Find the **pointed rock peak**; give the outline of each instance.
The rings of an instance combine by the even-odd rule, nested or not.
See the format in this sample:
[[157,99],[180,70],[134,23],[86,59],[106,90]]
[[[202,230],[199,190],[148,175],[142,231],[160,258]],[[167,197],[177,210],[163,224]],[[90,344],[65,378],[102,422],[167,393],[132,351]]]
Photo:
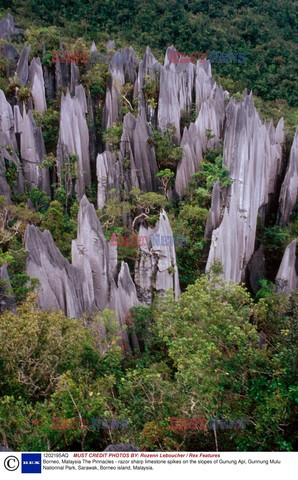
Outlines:
[[278,122],[276,127],[275,138],[277,143],[284,143],[285,139],[284,124],[284,119],[285,118],[281,117]]
[[97,51],[97,49],[96,45],[94,41],[93,40],[90,48],[90,51],[91,53]]
[[115,48],[115,41],[113,40],[109,40],[106,44],[106,49],[107,51],[114,50],[115,50],[116,46]]
[[102,228],[94,206],[87,198],[84,194],[81,200],[78,215],[78,237],[83,229],[87,228],[92,230],[96,232],[101,236],[103,236]]
[[294,239],[287,247],[284,253],[281,264],[276,277],[276,281],[277,291],[281,292],[289,293],[298,289],[298,278],[297,271],[298,261],[296,253],[296,249],[297,243]]

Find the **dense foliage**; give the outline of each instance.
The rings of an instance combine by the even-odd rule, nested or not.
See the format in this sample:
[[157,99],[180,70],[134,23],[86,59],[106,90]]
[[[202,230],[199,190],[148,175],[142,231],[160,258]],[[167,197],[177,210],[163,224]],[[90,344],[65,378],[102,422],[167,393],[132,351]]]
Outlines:
[[[8,311],[0,316],[0,328],[5,340],[0,347],[0,364],[2,369],[0,407],[2,441],[19,450],[102,450],[108,443],[118,441],[131,442],[147,450],[293,450],[294,432],[294,404],[297,391],[295,384],[295,342],[297,338],[297,298],[278,296],[268,293],[255,304],[243,286],[223,282],[219,277],[202,276],[183,294],[177,303],[169,295],[155,303],[152,308],[138,306],[134,309],[130,328],[134,328],[139,340],[140,349],[124,359],[117,343],[117,330],[112,311],[105,311],[93,318],[79,320],[69,319],[59,312],[49,313],[38,310],[31,297],[15,312]],[[226,430],[198,429],[175,431],[170,428],[170,417],[210,419],[214,417],[246,420],[246,429]],[[102,430],[92,429],[92,417],[127,419],[127,428],[123,429],[109,427]],[[102,344],[100,334],[101,326],[107,327],[107,343]],[[68,420],[60,429],[54,428],[57,417]],[[76,421],[76,427],[70,428],[69,420]],[[82,419],[86,419],[90,422],[83,428]],[[258,332],[262,328],[262,338]]]
[[[78,206],[75,185],[78,175],[78,157],[72,153],[58,176],[56,159],[61,97],[67,89],[58,89],[54,99],[47,99],[49,108],[43,113],[33,110],[34,121],[42,130],[46,151],[42,166],[50,170],[51,196],[35,188],[16,194],[17,168],[13,162],[5,161],[5,175],[12,193],[12,205],[0,196],[0,266],[7,264],[11,286],[10,295],[16,306],[0,315],[0,371],[0,443],[18,450],[102,450],[108,443],[121,441],[134,443],[144,450],[264,450],[289,451],[294,449],[294,408],[298,393],[295,381],[298,305],[297,293],[277,296],[273,283],[285,248],[292,239],[298,237],[298,215],[295,209],[286,228],[276,225],[276,213],[265,219],[259,219],[256,242],[264,246],[266,277],[260,280],[259,289],[253,297],[244,286],[225,282],[215,275],[221,272],[221,265],[215,265],[211,274],[204,275],[209,246],[205,233],[213,186],[218,181],[224,196],[232,182],[223,160],[223,147],[207,148],[199,171],[193,175],[181,200],[172,195],[175,173],[184,150],[174,143],[175,129],[170,123],[163,133],[153,127],[147,144],[155,149],[160,190],[144,193],[134,186],[130,191],[110,189],[104,207],[96,212],[108,241],[112,234],[137,235],[141,220],[147,226],[155,226],[162,208],[166,209],[174,235],[186,236],[187,244],[175,246],[182,294],[177,303],[170,295],[154,300],[152,307],[138,306],[127,315],[128,335],[137,337],[138,345],[129,354],[122,351],[118,324],[113,311],[108,310],[80,319],[69,319],[61,312],[44,312],[37,307],[36,296],[37,281],[28,277],[25,270],[24,232],[28,223],[50,231],[58,248],[71,261],[71,241],[76,237]],[[11,11],[25,33],[11,40],[14,45],[31,44],[30,59],[39,55],[43,64],[52,67],[50,51],[58,49],[60,40],[68,52],[89,52],[91,38],[101,50],[108,39],[115,38],[117,48],[131,43],[140,57],[148,44],[162,63],[165,48],[172,44],[181,52],[240,51],[247,53],[246,64],[213,64],[216,80],[239,100],[241,90],[246,87],[257,93],[255,104],[265,118],[277,121],[283,114],[288,130],[284,152],[287,157],[297,117],[297,97],[295,73],[296,49],[294,38],[297,27],[293,2],[289,0],[234,0],[191,1],[181,0],[73,0],[2,0],[0,10]],[[103,151],[106,145],[117,157],[124,126],[120,120],[104,131],[101,126],[106,87],[110,80],[107,64],[78,65],[81,81],[90,94],[95,118],[87,115],[89,132],[95,140],[96,151]],[[171,417],[208,419],[214,417],[245,420],[245,430],[199,429],[176,431],[169,428]],[[0,57],[0,87],[13,104],[15,96],[29,106],[33,98],[30,90],[8,74],[8,62]],[[126,83],[119,94],[122,114],[137,115],[137,101],[133,97],[133,83]],[[156,111],[159,85],[157,73],[155,78],[145,75],[143,92],[146,103]],[[90,427],[93,417],[127,419],[128,428],[95,430]],[[118,263],[125,259],[134,275],[133,267],[139,254],[137,246],[123,245],[118,247]],[[53,417],[76,420],[77,428],[52,428]],[[196,120],[195,106],[181,115],[181,129]],[[88,198],[97,208],[95,172],[86,191]],[[127,154],[122,161],[125,172],[132,168]],[[0,282],[0,303],[5,296],[4,282]],[[206,130],[207,139],[214,136],[211,130]],[[89,425],[84,427],[82,419],[89,419]],[[8,152],[20,156],[10,146]]]
[[297,19],[295,10],[296,4],[290,0],[248,0],[235,0],[231,4],[230,0],[190,0],[115,0],[87,1],[77,0],[70,2],[66,0],[5,0],[1,3],[19,17],[26,17],[28,23],[34,22],[40,27],[55,25],[62,29],[66,35],[86,36],[91,39],[103,41],[112,36],[118,41],[123,40],[134,45],[139,45],[141,50],[149,44],[161,58],[165,49],[173,43],[179,51],[188,53],[217,51],[228,52],[246,52],[247,62],[242,64],[219,63],[214,65],[215,71],[224,77],[229,77],[239,83],[239,88],[253,89],[254,93],[267,100],[283,99],[293,106],[297,105],[297,75],[296,64],[297,46],[294,41],[297,36]]

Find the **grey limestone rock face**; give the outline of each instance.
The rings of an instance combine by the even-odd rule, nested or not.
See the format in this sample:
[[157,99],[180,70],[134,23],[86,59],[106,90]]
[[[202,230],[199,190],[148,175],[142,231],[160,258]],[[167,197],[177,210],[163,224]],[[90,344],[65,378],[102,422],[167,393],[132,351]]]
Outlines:
[[[224,144],[224,165],[228,168],[233,182],[229,191],[228,198],[224,211],[223,218],[219,227],[213,231],[211,245],[206,269],[208,270],[215,260],[219,260],[223,266],[225,279],[237,282],[244,281],[246,267],[254,251],[256,228],[259,209],[267,204],[269,199],[269,194],[275,192],[277,176],[280,172],[281,166],[282,150],[281,145],[276,139],[276,132],[272,122],[268,124],[262,122],[253,104],[252,95],[248,95],[242,102],[236,103],[231,99],[227,109],[227,117]],[[278,127],[279,140],[283,139]]]
[[212,231],[219,226],[221,218],[221,189],[219,181],[216,181],[214,185],[213,184],[212,195],[211,206],[210,208],[205,230],[205,235],[204,235],[206,239],[211,238]]
[[105,204],[109,197],[108,192],[112,189],[116,189],[116,194],[118,199],[120,200],[120,186],[124,179],[123,176],[122,165],[119,161],[114,154],[109,151],[105,151],[97,156],[96,168],[98,184],[97,200],[98,202],[98,209],[102,210]]
[[148,144],[148,139],[151,135],[151,131],[145,118],[139,114],[137,118],[128,112],[124,117],[123,130],[119,155],[119,159],[124,169],[125,167],[125,159],[128,158],[130,163],[128,170],[129,172],[127,176],[128,180],[127,188],[129,189],[136,185],[142,192],[156,191],[158,184],[156,177],[158,170],[156,160],[154,147]]
[[19,58],[19,54],[17,50],[12,44],[7,43],[3,45],[4,55],[8,60],[14,60]]
[[90,306],[86,292],[86,288],[84,274],[80,269],[73,266],[66,260],[56,246],[52,237],[49,231],[42,232],[36,227],[32,225],[28,225],[25,234],[25,244],[27,255],[26,271],[31,278],[37,278],[40,284],[38,301],[41,309],[54,311],[61,310],[69,317],[79,317],[86,311],[90,311]]
[[[10,147],[7,141],[6,142],[7,138],[4,133],[0,131],[0,195],[4,196],[8,204],[11,204],[11,193],[20,194],[24,194],[24,178],[21,164],[14,150],[11,152]],[[11,191],[11,188],[7,181],[7,164],[15,166],[17,175],[15,183],[12,186],[13,191]]]
[[175,139],[177,144],[179,144],[181,139],[180,124],[181,113],[184,111],[189,111],[192,105],[192,101],[195,78],[195,66],[191,63],[169,63],[169,53],[175,48],[172,46],[167,49],[164,65],[160,70],[160,88],[158,106],[158,127],[162,132],[166,129],[168,124],[174,124],[176,131]]
[[[198,114],[195,122],[184,128],[181,146],[183,149],[183,156],[178,165],[175,184],[175,188],[178,195],[182,197],[190,179],[193,174],[198,171],[204,153],[208,148],[212,148],[218,145],[223,133],[223,128],[225,116],[224,97],[224,93],[221,87],[217,86],[211,76],[211,68],[209,62],[205,64],[197,63],[195,80],[196,84],[196,106]],[[207,130],[212,131],[213,138],[208,137]]]
[[93,40],[90,48],[90,53],[97,51],[97,49],[96,45],[94,41]]
[[[132,280],[127,264],[123,262],[118,276],[117,271],[117,247],[110,246],[104,236],[93,205],[83,196],[80,205],[78,217],[78,228],[77,239],[72,241],[72,265],[67,261],[56,246],[49,231],[41,232],[36,226],[28,225],[25,234],[25,244],[27,255],[26,271],[31,278],[37,278],[40,284],[39,293],[39,304],[42,309],[55,311],[62,310],[67,316],[78,318],[85,312],[92,313],[108,308],[114,309],[117,313],[120,328],[124,325],[126,316],[130,308],[139,304],[136,292],[136,288]],[[126,348],[130,349],[126,330],[121,328],[122,340]]]
[[136,85],[135,95],[138,99],[138,108],[139,114],[145,116],[148,122],[155,122],[155,111],[151,104],[146,102],[145,99],[143,88],[145,84],[145,77],[149,77],[154,78],[156,84],[159,83],[159,78],[160,71],[162,67],[158,61],[156,60],[149,47],[147,47],[143,58],[140,62],[139,67],[138,73],[138,77]]
[[296,253],[296,249],[297,243],[294,239],[287,247],[284,253],[281,264],[278,271],[276,278],[276,284],[278,292],[282,292],[289,293],[298,289],[298,259]]
[[40,127],[36,126],[32,113],[32,111],[27,112],[24,104],[23,107],[23,114],[21,114],[18,106],[14,106],[15,131],[20,137],[20,150],[23,167],[25,181],[27,184],[29,189],[36,187],[50,195],[50,184],[48,168],[42,168],[41,166],[45,153],[44,141]]
[[80,75],[78,66],[74,63],[71,63],[71,81],[70,90],[73,95],[75,94],[75,89],[79,84],[80,79]]
[[12,108],[8,101],[6,99],[4,92],[0,89],[0,130],[5,136],[6,140],[6,144],[16,149],[17,145],[16,140],[14,128],[14,120]]
[[[107,51],[114,50],[115,50],[115,41],[113,40],[109,40],[106,44],[106,49]],[[93,41],[93,43],[92,46],[94,43]],[[96,50],[96,47],[95,48]]]
[[110,289],[111,277],[109,257],[109,247],[104,235],[94,207],[84,195],[80,203],[78,217],[78,224],[77,239],[72,242],[72,264],[85,272],[85,274],[88,284],[88,295],[95,310],[102,310],[107,307],[110,299]]
[[28,47],[24,47],[21,53],[17,66],[16,73],[22,86],[25,86],[28,80],[29,71],[28,64],[28,59],[30,51],[30,46]]
[[266,273],[265,264],[264,245],[261,244],[257,250],[253,254],[248,264],[249,283],[253,291],[256,293],[260,287],[259,282],[260,279],[265,277]]
[[15,32],[15,27],[13,18],[11,14],[8,14],[6,18],[1,18],[0,23],[0,38],[7,39],[9,39],[11,35],[13,35]]
[[39,56],[38,58],[33,59],[30,64],[29,71],[29,83],[34,101],[35,110],[39,110],[43,113],[46,111],[47,107],[45,95],[45,87],[42,68]]
[[127,330],[122,327],[126,327],[125,326],[128,313],[131,308],[139,305],[139,301],[137,295],[136,288],[131,277],[128,266],[126,262],[121,262],[121,268],[118,277],[117,284],[113,281],[111,284],[111,297],[109,307],[117,312],[118,316],[119,323],[122,328],[122,340],[126,350],[130,350]]
[[[70,81],[69,74],[69,64],[67,63],[57,63],[59,62],[55,63],[55,71],[56,91],[63,87],[67,87],[69,84],[69,79]],[[59,44],[59,50],[62,54],[65,53],[64,47],[63,46],[61,42]]]
[[17,146],[16,138],[14,130],[14,121],[12,109],[9,103],[8,103],[2,90],[0,90],[0,195],[4,195],[8,203],[11,203],[11,190],[6,178],[6,172],[5,161],[16,166],[17,170],[17,181],[15,187],[15,193],[24,194],[24,181],[23,174],[20,162],[16,154]]
[[156,160],[154,147],[148,144],[148,140],[152,135],[151,129],[147,122],[145,117],[140,115],[136,117],[129,113],[127,113],[124,118],[120,149],[117,155],[107,150],[97,156],[98,201],[98,208],[102,209],[109,196],[108,192],[112,189],[116,189],[116,196],[120,201],[120,190],[123,189],[128,193],[133,186],[139,188],[142,192],[157,191],[160,185],[156,177],[158,170]]
[[[121,120],[122,116],[120,113],[120,109],[123,103],[121,96],[121,92],[123,87],[126,82],[135,83],[137,76],[136,70],[138,62],[136,57],[132,48],[125,48],[121,55],[120,52],[111,58],[111,62],[109,68],[109,72],[111,76],[111,81],[107,88],[104,108],[103,111],[103,131],[112,126],[112,124]],[[127,59],[123,62],[123,56]]]
[[[172,230],[167,216],[164,210],[160,214],[159,220],[154,228],[147,228],[141,225],[139,233],[140,257],[135,266],[135,282],[140,301],[150,304],[152,301],[154,293],[163,294],[170,289],[173,291],[175,298],[179,298],[180,292],[179,277],[174,243],[164,240],[166,236],[173,238]],[[141,241],[141,237],[146,237],[147,241]]]
[[15,300],[8,273],[7,268],[7,264],[3,264],[0,268],[0,313],[6,310],[6,309],[10,309],[14,306]]
[[298,127],[296,130],[291,149],[288,167],[285,176],[281,189],[279,201],[279,216],[278,221],[279,225],[284,226],[288,223],[291,213],[297,201],[298,187]]
[[48,98],[53,99],[55,98],[55,77],[54,72],[52,72],[51,68],[44,64],[43,68],[44,80],[46,95]]
[[64,164],[69,163],[69,155],[77,155],[78,177],[76,183],[76,192],[80,200],[85,192],[85,188],[91,184],[90,162],[89,153],[89,134],[86,120],[87,104],[84,89],[81,85],[75,87],[75,96],[71,97],[68,89],[66,95],[62,95],[61,102],[60,123],[59,136],[57,150],[57,163],[60,182],[62,182]]

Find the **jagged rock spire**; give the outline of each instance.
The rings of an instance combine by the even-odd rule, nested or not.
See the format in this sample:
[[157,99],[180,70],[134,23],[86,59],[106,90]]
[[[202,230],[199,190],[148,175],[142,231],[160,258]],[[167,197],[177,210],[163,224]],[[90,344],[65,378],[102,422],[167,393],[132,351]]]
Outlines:
[[[135,281],[139,298],[143,302],[150,304],[152,301],[154,293],[164,294],[169,288],[173,291],[175,298],[178,298],[180,291],[178,269],[176,259],[175,247],[173,243],[173,234],[166,212],[163,210],[160,214],[159,220],[154,228],[147,228],[141,225],[139,232],[140,258],[136,263],[135,272]],[[141,237],[146,237],[148,241],[141,241]],[[172,240],[164,240],[167,238]]]
[[30,64],[29,71],[29,82],[32,94],[34,100],[34,104],[35,110],[40,110],[43,114],[47,108],[45,96],[45,88],[43,75],[41,63],[39,57],[33,59]]
[[278,271],[276,278],[276,284],[278,292],[282,292],[289,293],[298,289],[298,258],[296,254],[296,249],[297,243],[294,239],[287,247],[284,253],[281,264]]
[[36,126],[31,109],[28,113],[24,104],[22,115],[18,106],[14,106],[15,132],[20,136],[20,151],[24,174],[24,177],[27,183],[29,189],[36,187],[50,195],[50,184],[48,168],[43,168],[41,167],[45,154],[45,148],[41,128]]
[[87,104],[83,85],[75,86],[75,96],[71,97],[68,89],[66,95],[62,95],[61,102],[61,111],[59,137],[57,151],[57,164],[60,181],[63,182],[63,169],[66,163],[69,163],[69,155],[77,155],[78,177],[76,184],[76,192],[80,200],[85,192],[85,188],[91,184],[90,162],[89,153],[89,134],[86,120]]
[[269,194],[275,191],[277,176],[280,172],[282,153],[281,145],[276,139],[273,123],[267,124],[262,122],[253,104],[252,95],[248,95],[242,102],[236,103],[231,99],[227,109],[227,124],[224,142],[224,164],[229,170],[233,182],[230,188],[229,197],[225,207],[222,221],[220,225],[212,234],[212,240],[207,265],[207,271],[215,260],[219,260],[223,266],[225,279],[237,282],[244,281],[246,267],[254,251],[256,228],[259,209],[269,202]]
[[297,201],[298,187],[298,129],[297,127],[295,134],[292,145],[290,155],[288,167],[286,173],[281,189],[279,201],[279,216],[278,221],[279,225],[284,226],[288,223],[291,213]]

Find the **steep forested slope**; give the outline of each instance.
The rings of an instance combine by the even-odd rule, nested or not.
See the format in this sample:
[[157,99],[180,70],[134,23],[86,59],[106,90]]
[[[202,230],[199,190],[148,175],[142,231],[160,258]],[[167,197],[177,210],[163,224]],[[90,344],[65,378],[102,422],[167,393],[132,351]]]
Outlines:
[[[275,42],[291,45],[295,26],[291,3],[237,2],[237,11],[226,2],[64,2],[32,0],[12,3],[18,26],[9,15],[0,21],[0,234],[0,326],[4,340],[0,345],[1,391],[0,407],[2,443],[24,450],[102,449],[111,441],[131,441],[144,449],[233,450],[290,450],[294,449],[295,345],[297,338],[297,238],[298,132],[295,128],[295,101],[291,62],[286,73],[281,59],[259,70],[250,60],[256,51],[265,56],[267,35],[275,56],[280,52]],[[245,65],[221,65],[215,78],[210,63],[170,63],[171,44],[182,51],[245,49],[250,61]],[[171,417],[243,419],[246,429],[228,429],[170,428]],[[127,418],[126,429],[105,428],[102,433],[91,426],[92,417]],[[87,61],[53,62],[53,50],[79,55]],[[51,421],[55,416],[66,420],[78,416],[89,420],[89,428],[71,428],[66,421]],[[109,54],[109,63],[90,62],[91,52],[97,49]],[[255,98],[241,85],[254,88],[262,98]],[[262,113],[274,115],[274,121],[265,121]],[[269,104],[263,99],[279,99]],[[135,48],[125,46],[135,42]]]

